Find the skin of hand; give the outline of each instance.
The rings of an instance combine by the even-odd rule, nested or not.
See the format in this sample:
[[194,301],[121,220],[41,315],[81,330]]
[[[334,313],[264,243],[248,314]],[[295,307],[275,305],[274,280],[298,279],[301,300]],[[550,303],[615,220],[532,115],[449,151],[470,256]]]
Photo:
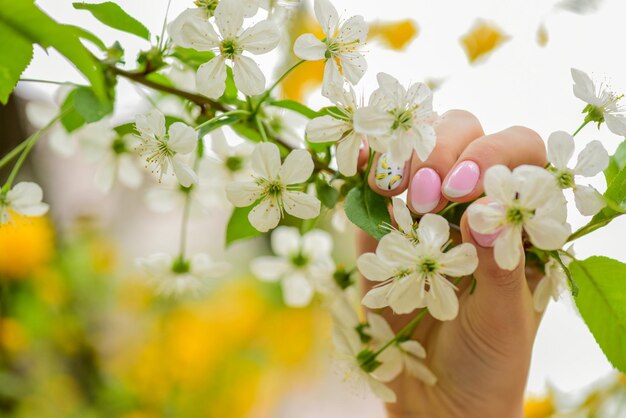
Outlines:
[[[437,384],[429,386],[404,373],[388,384],[397,394],[397,403],[385,405],[390,418],[522,418],[525,385],[527,380],[533,343],[542,315],[533,310],[532,291],[543,275],[536,269],[527,267],[523,255],[517,268],[511,271],[500,269],[495,262],[492,247],[472,231],[464,214],[458,233],[452,235],[457,242],[468,242],[476,247],[480,264],[475,272],[476,284],[474,291],[470,294],[471,278],[464,278],[458,286],[459,313],[455,320],[440,322],[427,315],[419,324],[413,335],[425,348],[427,353],[425,363],[437,377]],[[415,155],[405,164],[404,175],[400,185],[392,191],[379,189],[375,180],[376,159],[368,180],[372,189],[382,195],[395,196],[408,189],[407,204],[415,215],[420,215],[412,203],[413,196],[422,192],[410,182],[419,169],[428,168],[435,170],[445,187],[447,179],[459,164],[465,161],[473,161],[479,167],[480,173],[475,188],[465,195],[458,197],[447,196],[443,186],[438,204],[429,212],[437,213],[449,202],[465,202],[473,200],[483,194],[482,177],[487,169],[496,164],[503,164],[512,169],[523,164],[543,166],[547,163],[545,146],[538,134],[528,128],[513,127],[492,135],[484,135],[481,125],[473,115],[465,111],[453,110],[442,115],[435,128],[437,132],[437,145],[428,160],[421,162]],[[417,312],[407,315],[396,315],[386,307],[381,313],[396,332],[409,322]],[[375,252],[377,241],[362,231],[358,231],[357,245],[358,253]],[[363,280],[365,292],[374,284]],[[487,204],[486,198],[482,198],[473,204]]]

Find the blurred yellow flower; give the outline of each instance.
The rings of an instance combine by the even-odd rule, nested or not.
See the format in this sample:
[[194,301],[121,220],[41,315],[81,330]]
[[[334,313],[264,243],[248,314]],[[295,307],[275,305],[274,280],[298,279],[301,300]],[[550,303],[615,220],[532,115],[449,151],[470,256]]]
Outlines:
[[22,325],[18,322],[9,318],[0,319],[0,347],[9,352],[20,352],[28,346],[28,340]]
[[498,27],[490,23],[480,20],[478,20],[466,35],[462,36],[460,40],[470,63],[474,63],[480,58],[485,56],[501,45],[501,44],[509,39]]
[[547,29],[547,27],[542,23],[538,28],[536,36],[537,38],[537,42],[541,47],[545,47],[547,44],[549,40],[549,35]]
[[368,39],[372,40],[377,39],[384,43],[384,45],[393,50],[400,50],[406,47],[418,34],[418,28],[415,22],[409,19],[390,22],[373,22],[369,27]]
[[0,278],[18,279],[26,277],[47,263],[52,257],[54,250],[53,229],[47,217],[27,217],[12,213],[13,221],[0,227]]
[[555,408],[552,395],[550,394],[544,398],[528,398],[525,403],[524,408],[525,418],[547,418],[552,417],[555,412]]

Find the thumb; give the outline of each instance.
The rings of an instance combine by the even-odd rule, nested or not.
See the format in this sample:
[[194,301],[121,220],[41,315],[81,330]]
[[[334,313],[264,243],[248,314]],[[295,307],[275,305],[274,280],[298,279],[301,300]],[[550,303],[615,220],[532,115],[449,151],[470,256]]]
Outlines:
[[[490,236],[479,234],[470,228],[466,211],[461,221],[461,231],[463,242],[471,243],[476,247],[479,263],[474,275],[476,279],[476,286],[473,294],[468,297],[468,306],[474,320],[478,321],[477,326],[484,326],[492,332],[498,330],[517,333],[522,330],[518,327],[526,325],[534,326],[534,317],[532,307],[532,296],[526,280],[525,269],[525,259],[523,250],[520,248],[519,262],[513,270],[501,269],[494,258],[494,245],[502,231]],[[488,204],[488,200],[484,198],[474,203],[475,205],[482,204]]]

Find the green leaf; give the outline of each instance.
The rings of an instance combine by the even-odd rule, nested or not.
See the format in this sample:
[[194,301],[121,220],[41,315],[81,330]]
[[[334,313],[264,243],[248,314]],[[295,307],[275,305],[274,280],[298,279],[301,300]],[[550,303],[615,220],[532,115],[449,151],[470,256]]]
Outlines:
[[33,49],[32,44],[9,26],[5,25],[0,20],[0,38],[2,42],[0,49],[0,102],[6,105],[9,96],[17,84],[21,75],[31,61],[33,54]]
[[231,104],[237,102],[238,91],[234,81],[234,76],[231,68],[227,66],[226,69],[227,73],[226,84],[224,93],[219,101]]
[[243,138],[250,140],[254,142],[262,142],[262,138],[260,134],[254,129],[248,126],[245,122],[234,124],[230,126],[237,134]]
[[337,202],[339,197],[339,193],[336,189],[331,186],[324,180],[318,178],[315,184],[316,188],[316,193],[322,204],[328,208],[334,208]]
[[[626,209],[626,166],[614,176],[608,186],[604,196],[606,199],[611,201],[613,206],[616,205],[622,208]],[[617,211],[609,206],[607,206],[592,218],[590,222],[572,235],[570,239],[579,237],[577,235],[579,231],[584,230],[588,233],[591,232],[608,224],[615,218],[623,213],[622,211]]]
[[570,264],[570,269],[580,289],[579,295],[575,300],[579,311],[594,337],[613,366],[622,372],[626,372],[626,264],[607,257],[594,256],[582,261],[576,261]]
[[607,184],[610,184],[615,177],[620,171],[626,167],[626,139],[618,147],[614,155],[610,157],[609,166],[604,170],[604,174],[606,179]]
[[391,223],[390,215],[387,206],[387,199],[371,190],[367,184],[362,187],[354,187],[347,195],[345,201],[345,211],[348,218],[353,223],[378,240],[389,232],[385,229],[381,225]]
[[150,32],[144,25],[126,12],[118,5],[112,2],[105,2],[103,3],[90,4],[86,3],[73,3],[74,8],[80,10],[88,10],[97,19],[104,24],[115,29],[135,35],[150,41]]
[[291,100],[279,100],[277,101],[273,101],[269,103],[270,105],[287,109],[297,112],[310,119],[317,118],[315,117],[321,116],[319,112],[317,112],[302,104],[298,102]]
[[226,232],[226,244],[227,246],[238,240],[255,237],[261,235],[261,232],[254,228],[249,222],[248,217],[249,212],[253,209],[254,205],[243,208],[235,208],[228,222]]
[[89,87],[79,87],[75,90],[74,101],[74,105],[79,114],[84,118],[85,122],[90,123],[98,121],[113,111],[113,104],[109,101],[101,101]]
[[197,70],[199,66],[206,63],[216,56],[212,51],[197,51],[191,48],[185,48],[178,46],[173,48],[173,52],[169,55],[188,65]]
[[102,51],[107,51],[107,48],[103,41],[98,38],[97,36],[83,28],[76,26],[70,25],[66,25],[74,31],[79,38],[86,40],[90,42],[97,47]]
[[[90,82],[93,89],[97,96],[103,99],[107,98],[102,66],[86,47],[81,43],[74,27],[60,24],[42,11],[32,1],[0,0],[0,26],[11,29],[13,33],[18,34],[22,38],[21,45],[25,45],[26,42],[39,44],[44,48],[52,47],[74,64],[80,72],[84,74]],[[7,48],[7,43],[2,36],[2,49]]]
[[240,121],[240,119],[237,114],[233,116],[227,116],[214,121],[205,125],[201,128],[199,133],[201,137],[222,126],[232,125]]
[[70,133],[74,131],[82,126],[86,123],[85,119],[78,111],[75,106],[74,100],[76,93],[77,89],[73,89],[67,96],[61,106],[61,111],[64,113],[60,120],[66,131]]

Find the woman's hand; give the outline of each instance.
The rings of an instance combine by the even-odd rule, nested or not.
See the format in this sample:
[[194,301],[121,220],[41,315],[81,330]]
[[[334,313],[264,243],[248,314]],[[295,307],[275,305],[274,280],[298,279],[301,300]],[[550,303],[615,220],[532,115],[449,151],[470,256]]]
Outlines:
[[[475,291],[470,295],[470,279],[464,279],[459,286],[459,314],[453,321],[440,322],[428,316],[421,322],[413,335],[427,350],[426,364],[439,379],[433,387],[403,373],[388,385],[397,393],[398,402],[387,406],[390,418],[452,418],[456,417],[499,418],[517,418],[523,416],[523,400],[533,343],[541,316],[533,310],[532,291],[542,274],[534,270],[526,271],[524,257],[513,271],[501,270],[495,262],[491,246],[495,237],[482,236],[471,231],[464,214],[457,240],[474,244],[480,261],[474,276],[477,281]],[[417,215],[440,211],[449,202],[468,202],[483,194],[482,179],[485,172],[492,165],[503,164],[512,169],[523,164],[543,166],[547,163],[544,143],[534,131],[521,127],[513,127],[492,135],[485,135],[478,120],[468,112],[453,110],[444,114],[436,125],[437,145],[427,161],[421,162],[415,155],[402,167],[391,167],[377,155],[368,180],[372,189],[385,196],[394,196],[408,189],[407,205]],[[396,332],[415,315],[395,315],[387,307],[383,313]],[[377,241],[361,231],[358,244],[359,253],[375,251]],[[485,204],[484,198],[473,204]]]

